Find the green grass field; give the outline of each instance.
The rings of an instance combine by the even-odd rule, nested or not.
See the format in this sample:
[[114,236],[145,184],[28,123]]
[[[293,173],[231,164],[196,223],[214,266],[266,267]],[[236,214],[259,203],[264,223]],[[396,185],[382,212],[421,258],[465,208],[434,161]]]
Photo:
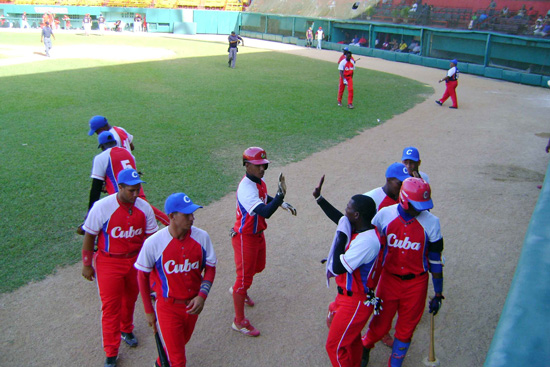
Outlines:
[[[85,44],[156,47],[174,50],[176,57],[169,60],[120,64],[113,60],[69,59],[48,59],[44,61],[0,67],[2,119],[0,126],[0,151],[2,155],[0,202],[0,292],[9,292],[31,281],[40,280],[58,267],[79,261],[82,237],[75,234],[76,226],[82,222],[86,212],[91,181],[89,176],[93,157],[98,153],[96,136],[87,136],[89,117],[98,114],[106,116],[111,124],[124,127],[135,136],[137,168],[144,172],[145,190],[149,201],[161,209],[169,193],[183,190],[197,203],[207,205],[234,190],[242,174],[241,155],[245,148],[252,145],[262,146],[275,167],[299,160],[353,136],[412,107],[434,92],[432,88],[409,79],[359,68],[354,75],[356,109],[338,108],[336,102],[338,75],[335,62],[326,62],[280,53],[241,47],[236,69],[227,68],[227,47],[226,43],[204,42],[167,37],[83,36],[72,34],[57,34],[53,55],[58,47]],[[38,34],[1,33],[0,45],[31,45],[43,52]]]

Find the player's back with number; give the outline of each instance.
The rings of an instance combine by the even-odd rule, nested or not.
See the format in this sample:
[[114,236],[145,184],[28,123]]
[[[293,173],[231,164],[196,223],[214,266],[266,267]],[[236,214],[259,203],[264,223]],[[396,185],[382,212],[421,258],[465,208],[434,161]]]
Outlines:
[[118,177],[119,172],[125,169],[130,168],[136,169],[135,157],[126,149],[119,147],[114,147],[108,149],[97,155],[94,159],[91,176],[93,178],[105,181],[105,188],[108,193],[112,194],[118,191],[118,186],[116,178]]

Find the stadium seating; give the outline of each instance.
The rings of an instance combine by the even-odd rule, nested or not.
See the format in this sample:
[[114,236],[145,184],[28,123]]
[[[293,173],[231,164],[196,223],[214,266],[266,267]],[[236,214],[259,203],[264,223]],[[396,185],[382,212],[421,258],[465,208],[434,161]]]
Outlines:
[[201,2],[200,0],[177,0],[176,3],[176,7],[185,8],[195,8],[200,6]]
[[158,8],[175,8],[177,7],[176,2],[176,0],[157,0],[155,3],[155,7]]
[[205,0],[204,4],[205,8],[210,9],[224,9],[226,4],[226,0]]
[[242,11],[243,9],[243,4],[241,0],[227,0],[226,7],[225,5],[225,10],[230,11]]

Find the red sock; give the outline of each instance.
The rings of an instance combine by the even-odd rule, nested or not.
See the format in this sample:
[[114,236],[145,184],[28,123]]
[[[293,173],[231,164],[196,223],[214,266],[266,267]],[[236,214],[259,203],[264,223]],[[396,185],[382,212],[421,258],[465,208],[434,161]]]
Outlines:
[[238,293],[237,292],[233,292],[233,297],[235,313],[235,322],[237,323],[241,323],[245,317],[244,313],[244,309],[245,301],[246,296]]

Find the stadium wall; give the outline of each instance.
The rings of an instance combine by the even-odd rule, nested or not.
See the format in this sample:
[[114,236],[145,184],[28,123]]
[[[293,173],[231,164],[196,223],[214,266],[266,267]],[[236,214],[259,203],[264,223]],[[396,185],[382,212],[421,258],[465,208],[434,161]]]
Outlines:
[[550,346],[547,328],[550,323],[550,315],[548,307],[550,300],[550,285],[548,281],[550,277],[550,228],[548,221],[550,210],[550,162],[544,183],[528,227],[518,265],[485,362],[484,367],[548,366],[548,356],[550,356]]

